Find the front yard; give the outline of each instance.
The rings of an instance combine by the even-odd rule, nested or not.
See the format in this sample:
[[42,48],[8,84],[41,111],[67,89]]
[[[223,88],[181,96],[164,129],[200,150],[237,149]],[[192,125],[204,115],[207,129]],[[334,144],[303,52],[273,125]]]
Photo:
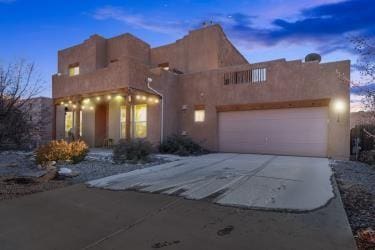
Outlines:
[[68,177],[61,175],[57,175],[56,178],[48,179],[48,171],[39,167],[35,162],[33,152],[13,151],[6,151],[0,152],[0,201],[14,198],[38,192],[46,191],[67,186],[73,184],[80,183],[108,176],[131,171],[138,169],[149,167],[177,159],[177,157],[157,155],[153,155],[150,162],[142,164],[128,164],[130,163],[117,164],[113,163],[111,151],[107,150],[99,150],[95,149],[87,155],[85,160],[77,164],[57,163],[51,167],[56,169],[67,168],[73,171],[72,177]]

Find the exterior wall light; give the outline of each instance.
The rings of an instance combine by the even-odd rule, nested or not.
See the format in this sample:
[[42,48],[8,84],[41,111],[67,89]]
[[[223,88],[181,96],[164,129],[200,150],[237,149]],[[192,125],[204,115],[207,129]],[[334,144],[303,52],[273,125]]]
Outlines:
[[335,100],[333,106],[335,112],[336,112],[338,116],[337,117],[337,122],[340,122],[340,114],[344,113],[344,112],[346,109],[346,103],[344,101],[340,100]]
[[89,108],[90,110],[94,110],[93,106],[90,106]]
[[68,103],[71,104],[72,104],[72,101],[70,99]]
[[84,98],[83,103],[89,103],[90,101],[90,99],[88,98],[86,99],[85,100]]
[[101,97],[96,97],[96,100],[99,101],[101,100]]
[[77,107],[78,106],[74,104],[73,106],[72,104],[73,109],[76,109]]
[[120,95],[118,95],[115,97],[117,101],[120,101],[124,98]]
[[109,94],[107,97],[107,100],[111,100],[112,98]]
[[159,103],[159,99],[156,98],[154,101],[155,103]]
[[64,104],[63,100],[60,104],[60,105],[64,105]]
[[81,109],[84,110],[85,110],[86,107],[85,106],[81,106]]
[[142,96],[142,100],[146,100],[147,99],[146,96]]
[[142,98],[138,95],[136,95],[136,100],[140,100]]

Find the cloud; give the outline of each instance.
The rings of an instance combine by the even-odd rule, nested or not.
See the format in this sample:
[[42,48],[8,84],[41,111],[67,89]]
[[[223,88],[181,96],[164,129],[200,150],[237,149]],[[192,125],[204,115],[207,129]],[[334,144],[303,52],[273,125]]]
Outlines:
[[[283,43],[301,45],[309,44],[315,46],[316,50],[323,55],[339,50],[354,53],[349,37],[358,35],[365,36],[375,36],[375,1],[371,0],[348,0],[344,1],[336,0],[316,0],[314,1],[308,1],[307,8],[303,9],[296,13],[286,11],[291,7],[286,6],[284,10],[283,18],[276,16],[264,19],[264,15],[269,15],[266,13],[259,12],[251,15],[243,12],[227,13],[207,13],[211,20],[222,25],[225,31],[234,42],[245,49],[260,46],[272,47]],[[199,18],[186,22],[176,19],[171,21],[153,18],[127,11],[123,7],[109,6],[105,6],[94,11],[91,16],[98,20],[116,20],[133,27],[164,34],[171,34],[178,36],[185,34],[187,30],[200,27],[206,19]],[[284,13],[289,13],[291,17]]]
[[[282,42],[286,42],[298,44],[311,43],[315,43],[322,54],[329,53],[336,50],[350,50],[349,41],[348,36],[356,35],[371,36],[375,36],[375,20],[374,16],[375,10],[375,1],[369,0],[349,0],[347,1],[325,4],[301,10],[298,16],[292,21],[278,18],[272,19],[269,27],[264,28],[254,25],[254,16],[247,16],[242,13],[236,13],[228,15],[219,15],[217,18],[222,24],[229,34],[232,34],[234,38],[244,44],[248,44],[259,43],[266,46],[272,46]],[[223,16],[226,16],[232,20],[227,21],[223,20]]]
[[369,92],[367,91],[374,92],[375,92],[375,83],[371,83],[361,86],[355,86],[351,87],[351,93],[357,95],[367,95],[365,94]]
[[154,18],[150,20],[146,17],[142,15],[133,14],[125,11],[123,8],[114,6],[107,6],[98,9],[91,14],[94,19],[101,20],[110,20],[110,19],[114,20],[119,21],[132,26],[136,28],[139,28],[165,34],[174,33],[179,33],[183,34],[185,30],[183,27],[186,26],[186,23],[178,21],[158,21]]

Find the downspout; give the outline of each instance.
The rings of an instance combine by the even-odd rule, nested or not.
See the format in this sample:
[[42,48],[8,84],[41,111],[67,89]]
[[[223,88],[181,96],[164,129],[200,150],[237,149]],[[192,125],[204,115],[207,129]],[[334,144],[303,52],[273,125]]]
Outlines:
[[147,83],[147,87],[155,93],[161,97],[161,124],[160,139],[160,143],[164,142],[163,141],[164,135],[164,98],[163,94],[158,91],[150,86],[151,81],[152,83],[152,78],[148,77],[146,79]]

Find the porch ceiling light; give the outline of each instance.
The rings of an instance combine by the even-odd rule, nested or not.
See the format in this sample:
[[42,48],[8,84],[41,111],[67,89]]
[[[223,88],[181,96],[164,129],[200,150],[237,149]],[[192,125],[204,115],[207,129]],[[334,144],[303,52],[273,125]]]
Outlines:
[[140,95],[136,95],[136,99],[139,100],[141,99],[141,96]]
[[68,103],[71,104],[72,104],[72,101],[70,99]]
[[87,98],[83,100],[83,103],[89,103],[91,101],[89,100],[91,99]]
[[99,101],[101,100],[101,97],[96,97],[96,100]]
[[110,96],[109,94],[107,97],[107,100],[111,100],[112,98],[111,94]]
[[81,109],[84,110],[85,110],[86,107],[85,106],[81,106]]
[[78,106],[74,104],[73,106],[72,104],[73,109],[76,109],[77,107]]
[[142,96],[142,100],[146,100],[147,99],[146,96]]
[[64,104],[63,100],[60,104],[60,105],[64,105]]
[[157,98],[155,98],[154,102],[157,103],[159,103],[159,99]]
[[115,98],[118,100],[122,100],[123,97],[121,95],[117,95]]
[[94,109],[93,106],[90,106],[89,109],[92,110]]

